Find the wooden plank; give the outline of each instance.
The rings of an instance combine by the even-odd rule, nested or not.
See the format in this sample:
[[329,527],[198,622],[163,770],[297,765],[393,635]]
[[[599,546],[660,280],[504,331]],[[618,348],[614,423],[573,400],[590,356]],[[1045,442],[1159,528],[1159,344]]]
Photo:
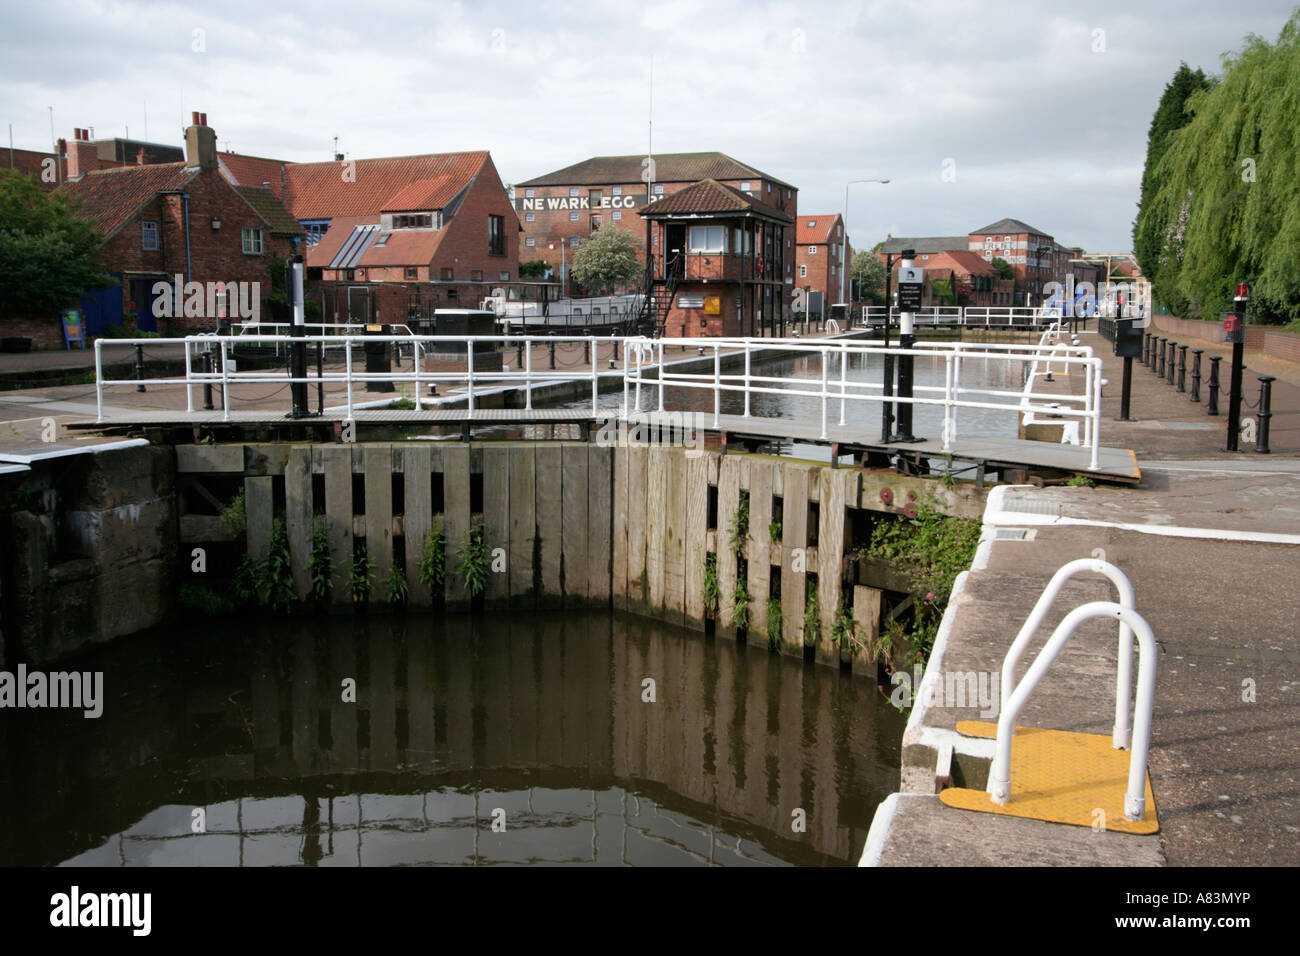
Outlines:
[[534,446],[526,443],[519,443],[509,447],[509,467],[508,590],[511,607],[532,608],[536,603],[534,589],[535,568],[534,547],[537,535],[536,518],[536,460]]
[[687,509],[687,483],[688,461],[684,449],[674,446],[666,449],[666,479],[664,521],[665,526],[663,575],[665,620],[680,626],[685,620],[685,567],[688,542],[686,529]]
[[352,526],[353,522],[351,448],[340,445],[328,445],[321,448],[325,480],[326,517],[330,541],[332,589],[331,602],[337,605],[351,605],[350,577],[352,562]]
[[431,592],[420,579],[419,568],[427,538],[433,527],[431,491],[432,449],[421,443],[412,443],[403,449],[403,484],[405,552],[409,603],[414,607],[429,607],[432,602]]
[[625,451],[628,468],[628,494],[627,593],[629,605],[644,608],[648,599],[648,577],[646,569],[647,499],[646,485],[647,475],[648,449],[645,445],[630,445]]
[[392,446],[385,444],[366,444],[363,448],[366,525],[366,547],[372,570],[372,590],[368,601],[371,606],[387,607],[391,569],[393,565],[392,526]]
[[741,456],[723,455],[720,464],[717,500],[717,564],[719,589],[721,593],[716,632],[717,636],[735,639],[733,606],[738,570],[737,561],[730,542],[730,533],[739,501]]
[[541,592],[537,597],[538,607],[554,608],[562,606],[563,594],[561,579],[562,556],[563,484],[563,469],[562,446],[557,444],[538,444],[535,449],[536,465],[536,534],[540,540],[538,548],[541,560]]
[[203,445],[197,444],[184,445],[179,443],[175,446],[176,464],[176,472],[181,473],[244,473],[244,450],[242,444]]
[[569,443],[562,446],[562,469],[563,473],[561,493],[562,506],[561,537],[564,607],[580,607],[588,602],[587,557],[588,553],[586,512],[588,507],[588,458],[586,444]]
[[807,502],[809,467],[791,463],[783,465],[782,602],[783,623],[782,634],[782,652],[800,658],[803,654],[803,619],[806,597]]
[[877,589],[856,584],[853,588],[853,617],[856,627],[856,638],[863,642],[863,646],[855,646],[852,658],[852,669],[854,674],[862,674],[874,678],[877,672],[877,659],[870,649],[875,647],[879,636],[883,592]]
[[248,553],[253,559],[259,561],[266,557],[271,537],[273,514],[272,477],[249,477],[244,480],[245,492],[246,536]]
[[775,465],[772,461],[756,458],[750,461],[750,515],[747,547],[751,626],[750,630],[757,640],[766,641],[768,636],[767,614],[767,599],[769,594],[771,569],[770,564],[771,549],[770,526],[772,519],[772,475]]
[[310,560],[312,525],[312,494],[311,447],[307,445],[294,445],[289,451],[289,461],[285,470],[286,526],[296,595],[301,599],[308,599],[311,590]]
[[840,651],[831,632],[840,607],[844,542],[844,520],[847,478],[856,476],[853,472],[826,467],[820,468],[817,478],[820,490],[818,545],[818,595],[822,632],[816,653],[817,662],[839,665]]
[[612,568],[611,568],[613,484],[613,447],[592,444],[587,446],[588,456],[587,536],[588,599],[594,604],[608,607],[611,597]]
[[457,572],[458,554],[471,527],[470,476],[469,446],[459,443],[443,446],[444,526],[446,541],[444,589],[448,606],[462,608],[468,604],[469,596],[463,580]]
[[[488,445],[483,448],[483,506],[485,539],[493,567],[489,574],[484,599],[486,607],[499,608],[506,606],[509,595],[509,551],[510,529],[509,464],[509,449],[501,445]],[[503,571],[494,570],[499,566],[496,560],[498,547],[507,559]]]
[[684,592],[684,621],[687,625],[703,630],[705,616],[703,594],[708,512],[708,474],[710,463],[716,456],[698,455],[687,457]]
[[627,608],[628,600],[628,484],[629,458],[627,446],[623,444],[612,448],[613,461],[612,536],[612,574],[611,589],[613,606],[617,609]]
[[665,615],[664,597],[665,579],[664,575],[668,469],[667,464],[670,450],[661,445],[653,445],[648,448],[646,483],[646,569],[648,588],[647,602],[650,613],[656,617]]

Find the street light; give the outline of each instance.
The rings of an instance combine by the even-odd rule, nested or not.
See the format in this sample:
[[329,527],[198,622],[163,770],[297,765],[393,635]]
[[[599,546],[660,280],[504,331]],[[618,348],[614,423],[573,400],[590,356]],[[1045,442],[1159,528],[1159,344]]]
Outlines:
[[847,264],[847,248],[848,230],[847,221],[849,186],[855,184],[868,183],[887,184],[891,181],[887,178],[879,178],[877,179],[859,179],[846,182],[845,193],[844,212],[842,220],[843,239],[842,248],[841,279],[842,285],[840,301],[846,304],[846,317],[847,315],[848,291]]

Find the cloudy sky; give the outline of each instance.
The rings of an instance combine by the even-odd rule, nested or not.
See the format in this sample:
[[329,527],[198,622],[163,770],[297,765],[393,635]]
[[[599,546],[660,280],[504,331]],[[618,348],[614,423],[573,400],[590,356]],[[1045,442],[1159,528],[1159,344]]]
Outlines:
[[1091,251],[1128,251],[1149,120],[1164,86],[1182,59],[1213,73],[1249,32],[1274,40],[1299,0],[1205,0],[1066,3],[1043,0],[819,3],[672,0],[650,3],[253,2],[233,0],[207,4],[97,0],[45,0],[0,11],[0,122],[11,124],[14,146],[49,150],[51,106],[56,136],[71,138],[73,127],[93,127],[96,138],[124,135],[178,145],[190,110],[206,111],[223,150],[301,161],[331,158],[335,136],[349,158],[488,148],[507,183],[526,179],[593,155],[639,153],[647,148],[653,71],[653,147],[656,152],[719,150],[799,187],[801,213],[841,212],[848,180],[887,177],[891,183],[850,186],[848,222],[858,247],[890,235],[959,235],[1008,215]]

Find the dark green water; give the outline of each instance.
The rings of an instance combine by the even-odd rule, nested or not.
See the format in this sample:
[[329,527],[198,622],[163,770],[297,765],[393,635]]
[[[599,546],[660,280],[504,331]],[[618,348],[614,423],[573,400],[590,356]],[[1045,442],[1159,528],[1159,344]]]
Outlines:
[[[52,710],[0,710],[0,742],[6,757],[0,784],[0,865],[346,865],[456,864],[755,865],[856,863],[876,804],[896,787],[903,721],[870,681],[631,617],[598,611],[458,617],[408,616],[205,622],[143,634],[60,665],[56,669],[104,672],[104,716]],[[356,702],[343,701],[345,679],[356,681]],[[807,821],[803,833],[791,829],[798,809]],[[195,808],[204,809],[204,832],[196,833]]]

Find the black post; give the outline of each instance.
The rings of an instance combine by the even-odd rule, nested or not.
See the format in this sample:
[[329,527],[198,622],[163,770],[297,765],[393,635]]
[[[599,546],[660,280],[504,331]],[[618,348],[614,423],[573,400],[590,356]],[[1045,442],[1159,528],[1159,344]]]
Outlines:
[[590,364],[590,345],[589,340],[584,339],[583,344],[583,360],[584,364]]
[[[205,381],[203,388],[204,410],[213,410],[214,408],[212,393],[212,385],[210,379]],[[203,363],[205,376],[210,376],[213,370],[213,361],[209,345],[209,350],[204,352],[203,359]]]
[[524,369],[523,344],[522,338],[517,345],[517,363],[516,367],[518,371]]
[[306,374],[306,345],[300,340],[305,336],[304,313],[304,304],[302,292],[302,281],[304,264],[302,256],[294,254],[286,265],[286,286],[292,318],[289,335],[298,340],[290,344],[290,376],[297,381],[291,383],[292,418],[300,418],[310,415]]
[[1121,409],[1118,421],[1132,421],[1130,414],[1131,390],[1132,384],[1133,356],[1124,356],[1123,363]]
[[1269,430],[1271,414],[1271,383],[1275,380],[1274,376],[1265,375],[1259,377],[1260,389],[1256,451],[1261,454],[1270,454],[1269,439]]
[[[897,393],[899,399],[911,399],[913,395],[914,359],[911,355],[899,356]],[[894,440],[901,442],[913,442],[919,440],[912,434],[913,418],[913,404],[909,401],[899,401],[897,412],[898,429]],[[902,349],[910,349],[914,346],[916,338],[914,334],[912,323],[914,319],[912,312],[904,312],[903,297],[900,281],[900,329],[899,344]],[[900,268],[910,268],[915,254],[910,250],[904,250],[900,255]],[[902,319],[905,314],[909,317],[906,322]]]
[[1219,415],[1218,402],[1218,393],[1220,388],[1219,377],[1219,366],[1222,356],[1210,356],[1211,367],[1208,385],[1208,402],[1207,415],[1214,416]]
[[315,348],[316,355],[317,373],[318,415],[323,415],[323,344],[318,341]]
[[1150,332],[1144,333],[1143,354],[1143,365],[1149,368],[1151,359],[1151,345],[1153,337]]
[[1191,388],[1190,401],[1200,403],[1201,359],[1204,350],[1196,349],[1193,352],[1193,364],[1191,378],[1192,383]]
[[136,359],[135,366],[136,378],[142,382],[137,387],[137,392],[146,392],[146,388],[142,381],[144,378],[144,365],[142,347],[141,345],[135,345]]
[[549,361],[551,370],[555,370],[556,366],[555,351],[555,344],[553,340],[548,344],[549,350]]
[[1178,347],[1176,342],[1170,342],[1168,354],[1167,374],[1166,379],[1167,383],[1171,385],[1175,383],[1176,357],[1176,351]]
[[1169,340],[1163,337],[1159,339],[1158,348],[1158,362],[1156,366],[1156,370],[1158,378],[1164,378],[1165,374],[1166,360],[1166,344]]
[[1238,451],[1242,397],[1242,381],[1244,350],[1244,341],[1233,342],[1228,418],[1228,429],[1226,451]]
[[[882,421],[881,442],[888,442],[892,439],[894,418],[892,398],[893,392],[894,360],[892,355],[887,354],[883,356],[882,411]],[[892,305],[892,253],[886,253],[886,268],[884,346],[888,350],[890,343],[890,336]]]
[[1186,392],[1186,355],[1188,348],[1187,344],[1179,346],[1178,366],[1177,383],[1176,390],[1181,393]]

